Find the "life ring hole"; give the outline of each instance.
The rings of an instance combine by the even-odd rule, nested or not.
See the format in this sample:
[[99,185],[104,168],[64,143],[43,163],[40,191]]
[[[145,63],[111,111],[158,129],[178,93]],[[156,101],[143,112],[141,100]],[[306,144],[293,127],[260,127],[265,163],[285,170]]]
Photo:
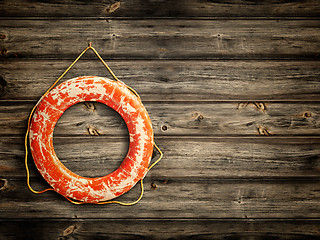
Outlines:
[[104,176],[116,170],[120,165],[128,152],[129,146],[129,133],[125,122],[121,116],[114,110],[105,104],[96,102],[82,102],[72,106],[65,111],[58,121],[54,129],[53,143],[56,154],[61,162],[71,171],[83,177],[87,177],[91,178]]

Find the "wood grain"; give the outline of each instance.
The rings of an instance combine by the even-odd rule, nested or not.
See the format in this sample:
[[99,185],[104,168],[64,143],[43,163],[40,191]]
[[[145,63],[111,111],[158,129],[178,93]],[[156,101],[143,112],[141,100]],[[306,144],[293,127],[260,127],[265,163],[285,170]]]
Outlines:
[[[0,208],[2,209],[1,218],[98,218],[119,219],[154,218],[189,218],[195,219],[208,218],[320,218],[320,204],[319,192],[320,188],[319,179],[305,180],[300,179],[287,181],[259,180],[219,180],[211,179],[197,180],[190,178],[182,181],[177,179],[160,179],[148,177],[145,180],[145,192],[144,197],[135,207],[90,205],[81,206],[72,204],[55,192],[50,192],[40,195],[34,194],[28,190],[25,184],[25,178],[19,179],[7,179],[6,187],[1,190]],[[136,187],[118,199],[122,201],[133,201],[139,197],[140,187]],[[42,179],[30,179],[35,189],[43,189],[45,184],[39,184]],[[150,184],[157,186],[155,190]]]
[[[165,154],[163,160],[148,174],[148,178],[177,179],[252,179],[316,178],[320,178],[320,138],[314,138],[259,138],[193,138],[189,137],[181,138],[156,137],[156,142]],[[124,138],[97,137],[76,137],[64,138],[58,137],[54,138],[54,145],[57,156],[67,168],[82,176],[91,177],[97,177],[107,175],[119,167],[128,150],[128,141]],[[0,143],[0,177],[7,178],[25,177],[24,156],[24,147],[22,138],[1,138]],[[34,165],[30,154],[29,159],[30,172],[32,177],[40,176]],[[153,160],[157,159],[159,155],[155,152]]]
[[21,220],[10,220],[2,221],[0,225],[0,236],[7,240],[25,239],[32,238],[36,234],[38,239],[57,239],[61,240],[72,239],[84,240],[95,239],[108,239],[112,240],[121,239],[127,240],[132,239],[179,239],[183,240],[192,239],[198,240],[203,239],[208,239],[223,240],[228,239],[247,240],[276,239],[280,240],[315,239],[319,238],[319,220],[279,220],[275,219],[269,220],[262,220],[258,219],[252,220],[228,220],[206,219],[193,220],[191,219],[179,219],[175,220],[169,219],[137,219],[133,220],[127,219],[109,219],[79,219],[81,220],[73,219],[68,220],[64,219],[46,220],[25,219]]
[[[296,20],[287,21],[281,20],[218,20],[214,21],[204,20],[180,20],[176,19],[138,20],[98,20],[81,21],[71,20],[58,20],[50,21],[40,20],[36,21],[30,20],[11,20],[1,21],[0,26],[2,32],[6,37],[0,41],[1,58],[38,58],[74,59],[85,47],[90,40],[93,45],[105,59],[298,59],[317,59],[319,55],[320,40],[319,21],[315,20],[306,20],[302,21]],[[93,59],[93,54],[89,55]]]
[[[318,61],[293,61],[210,61],[156,60],[152,61],[136,60],[134,61],[107,61],[119,79],[137,90],[144,101],[181,101],[185,100],[194,101],[235,100],[237,101],[300,100],[320,100],[320,81],[320,70]],[[12,60],[8,61],[0,61],[0,100],[37,100],[69,65],[72,61],[66,60]],[[104,76],[111,77],[99,61],[80,60],[62,80],[84,75]]]
[[[194,102],[144,102],[146,108],[152,121],[155,136],[254,136],[263,135],[267,136],[271,135],[276,136],[317,136],[320,134],[319,127],[320,107],[319,102],[217,102],[192,103]],[[127,135],[126,126],[120,115],[110,108],[100,103],[94,103],[90,108],[81,102],[69,108],[62,116],[59,120],[55,129],[55,136],[81,136],[90,134],[90,128],[96,130],[100,135],[117,136],[122,136]],[[20,135],[24,134],[27,124],[26,120],[35,102],[29,103],[24,103],[19,102],[0,102],[0,119],[1,135],[5,136]]]
[[318,1],[309,0],[303,1],[274,1],[270,0],[258,1],[247,1],[243,0],[237,1],[216,1],[184,0],[176,2],[172,0],[168,1],[162,0],[152,1],[124,0],[120,1],[120,5],[114,5],[118,2],[114,0],[94,1],[88,3],[84,1],[79,2],[74,0],[68,1],[61,4],[61,1],[31,1],[24,0],[14,1],[6,0],[2,2],[2,6],[0,13],[2,17],[87,17],[137,17],[141,18],[156,17],[253,17],[318,17],[320,13],[320,6]]
[[[212,0],[153,1],[129,0],[75,1],[3,0],[0,11],[0,239],[154,239],[279,240],[320,239],[320,135],[319,126],[320,106],[319,96],[320,2],[312,0],[249,0],[216,1]],[[118,77],[139,92],[152,120],[156,141],[165,154],[163,160],[149,172],[145,179],[145,195],[139,204],[129,207],[114,205],[72,205],[55,191],[36,196],[27,189],[24,165],[23,137],[29,112],[38,99],[85,47],[90,41],[115,72]],[[128,150],[128,134],[125,124],[119,115],[102,104],[82,103],[69,109],[58,122],[54,134],[54,146],[58,156],[69,169],[82,176],[95,177],[108,174],[118,167]],[[64,79],[82,75],[105,75],[106,71],[93,54],[88,52]],[[29,156],[32,187],[43,190],[48,185],[38,172]],[[132,201],[138,198],[141,189],[137,186],[118,200]],[[160,155],[154,151],[154,158]]]

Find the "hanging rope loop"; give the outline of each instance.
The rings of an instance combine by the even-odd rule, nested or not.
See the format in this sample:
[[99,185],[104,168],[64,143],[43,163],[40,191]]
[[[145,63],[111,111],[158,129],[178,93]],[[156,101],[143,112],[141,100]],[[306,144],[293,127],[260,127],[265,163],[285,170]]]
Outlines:
[[[88,47],[83,50],[79,55],[61,75],[48,89],[41,97],[32,109],[28,117],[27,130],[25,136],[25,165],[27,177],[27,186],[33,193],[40,194],[45,192],[54,190],[53,188],[49,188],[39,191],[33,189],[30,184],[30,172],[28,166],[28,138],[30,127],[31,120],[34,112],[36,108],[40,102],[53,88],[67,73],[78,61],[85,53],[90,48],[107,69],[114,79],[116,81],[118,81],[124,84],[123,82],[119,80],[110,68],[105,62],[96,50],[92,46],[92,42],[88,42]],[[92,203],[90,204],[109,204],[114,203],[122,205],[127,206],[133,205],[137,203],[142,199],[144,191],[143,179],[140,180],[141,188],[141,192],[139,198],[133,202],[127,203],[113,200],[111,201],[107,201]],[[163,154],[159,147],[154,142],[154,146],[160,154],[159,158],[153,163],[148,167],[148,171],[156,165],[162,158]],[[140,96],[138,94],[134,89],[129,86],[125,84],[126,87],[130,90],[141,100]],[[67,197],[64,197],[69,201],[74,204],[83,204],[86,202],[81,202],[73,200]]]

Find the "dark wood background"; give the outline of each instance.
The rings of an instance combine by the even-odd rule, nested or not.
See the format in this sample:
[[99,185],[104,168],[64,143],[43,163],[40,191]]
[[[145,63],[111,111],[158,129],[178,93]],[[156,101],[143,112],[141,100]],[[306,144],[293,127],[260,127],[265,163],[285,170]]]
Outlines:
[[[228,1],[198,0],[167,1],[159,0],[86,1],[2,0],[0,10],[0,214],[0,239],[223,239],[227,240],[258,239],[320,239],[320,30],[320,0],[262,0],[232,0]],[[73,205],[54,192],[36,195],[27,190],[24,163],[24,137],[28,113],[39,98],[86,46],[92,43],[120,79],[138,91],[152,119],[156,141],[163,150],[164,158],[145,178],[145,196],[138,205],[128,207],[113,205]],[[80,175],[89,177],[102,176],[116,169],[125,155],[128,147],[127,129],[121,117],[104,105],[93,103],[83,103],[70,107],[58,122],[54,135],[54,144],[57,154],[66,166]],[[63,79],[83,75],[110,76],[92,53],[88,53]],[[47,186],[29,158],[32,184],[38,190]],[[119,200],[130,201],[137,199],[140,190],[137,186]]]

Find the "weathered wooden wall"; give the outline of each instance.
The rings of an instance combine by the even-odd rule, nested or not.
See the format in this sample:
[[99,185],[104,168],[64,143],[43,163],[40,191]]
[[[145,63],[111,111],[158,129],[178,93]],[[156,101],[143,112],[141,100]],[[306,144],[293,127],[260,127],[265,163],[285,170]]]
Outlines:
[[[0,10],[0,239],[320,239],[320,30],[320,2],[316,0],[280,1],[267,0],[259,1],[160,0],[148,1],[77,1],[3,0]],[[118,77],[139,92],[152,119],[156,140],[164,152],[164,159],[147,175],[145,196],[138,205],[128,207],[113,205],[73,205],[54,192],[36,195],[27,190],[24,166],[24,135],[28,113],[39,98],[90,41],[112,68]],[[127,131],[122,118],[103,104],[88,103],[72,106],[60,119],[54,133],[54,144],[57,154],[65,165],[78,174],[89,177],[102,176],[116,169],[125,155],[128,147]],[[105,75],[106,71],[92,53],[88,53],[67,75],[65,79],[83,75]],[[31,182],[36,189],[46,188],[46,184],[33,165],[30,157]],[[124,201],[135,200],[139,194],[139,186],[119,198]],[[89,136],[94,133],[100,136]]]

